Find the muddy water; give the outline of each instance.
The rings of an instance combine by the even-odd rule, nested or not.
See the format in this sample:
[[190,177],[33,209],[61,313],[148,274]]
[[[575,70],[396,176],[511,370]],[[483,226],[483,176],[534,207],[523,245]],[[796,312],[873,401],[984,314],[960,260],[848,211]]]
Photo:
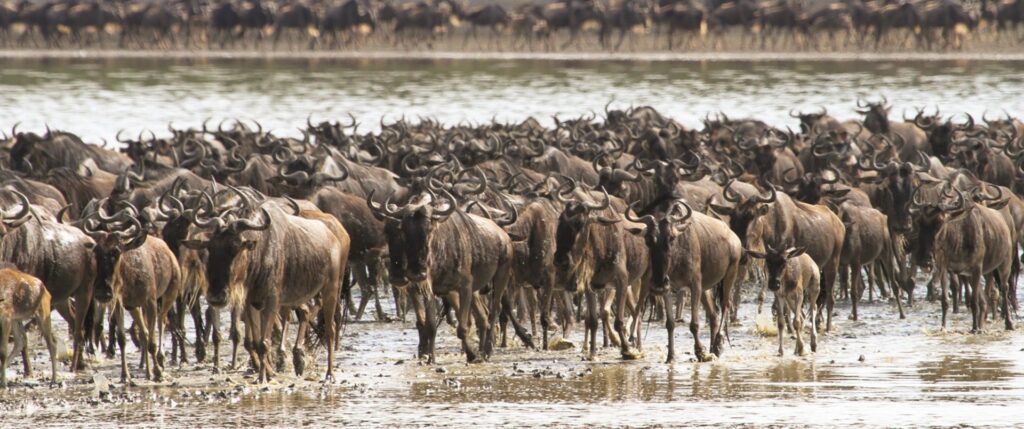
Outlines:
[[694,127],[707,113],[722,110],[735,117],[754,116],[778,125],[797,125],[787,114],[791,108],[812,109],[824,104],[839,118],[853,117],[856,97],[886,95],[895,105],[893,116],[910,107],[938,106],[947,113],[968,112],[979,115],[986,111],[1024,114],[1024,77],[1020,74],[1024,61],[976,58],[960,60],[927,56],[905,61],[890,56],[876,61],[856,61],[840,56],[827,61],[762,54],[754,61],[697,56],[683,62],[655,55],[626,57],[631,61],[613,61],[597,56],[563,56],[528,59],[417,57],[413,59],[277,58],[101,58],[97,59],[8,57],[0,60],[0,129],[7,130],[19,120],[25,128],[40,130],[47,124],[80,133],[90,141],[111,140],[121,128],[134,135],[145,128],[165,133],[167,123],[196,126],[206,117],[256,119],[279,134],[295,134],[310,113],[316,119],[339,119],[351,112],[363,122],[363,129],[375,127],[380,118],[431,116],[447,123],[490,120],[515,121],[534,115],[549,124],[551,115],[569,116],[601,111],[610,100],[613,107],[648,104]]
[[[690,335],[685,328],[677,330],[678,363],[664,364],[666,337],[659,323],[645,327],[645,355],[640,361],[622,362],[614,349],[603,349],[595,362],[582,361],[578,349],[545,352],[527,350],[513,342],[508,349],[499,349],[489,363],[466,365],[453,329],[444,325],[440,331],[438,364],[422,366],[414,357],[417,336],[411,323],[348,323],[332,384],[321,383],[325,352],[305,380],[284,372],[268,386],[252,385],[252,376],[242,371],[213,370],[210,364],[190,363],[171,369],[168,381],[148,383],[132,363],[136,387],[120,385],[118,360],[94,358],[93,368],[76,377],[66,372],[63,387],[54,388],[37,379],[24,380],[0,394],[3,426],[68,425],[107,422],[130,426],[251,426],[346,425],[487,427],[497,425],[522,426],[720,426],[724,425],[849,426],[969,425],[1003,427],[1024,424],[1024,335],[999,331],[997,323],[988,334],[968,335],[970,318],[957,314],[948,332],[937,331],[939,306],[922,300],[909,311],[907,320],[898,321],[893,303],[877,302],[863,306],[861,321],[848,321],[848,307],[839,305],[836,331],[821,338],[816,355],[793,357],[794,340],[786,337],[786,357],[776,357],[777,339],[756,333],[755,305],[746,299],[741,307],[742,325],[732,328],[732,343],[721,360],[709,363],[692,363]],[[45,368],[45,349],[36,345],[36,372]],[[20,367],[15,363],[9,374],[20,380]],[[580,331],[567,338],[578,346]],[[130,349],[130,362],[137,362],[137,351]]]

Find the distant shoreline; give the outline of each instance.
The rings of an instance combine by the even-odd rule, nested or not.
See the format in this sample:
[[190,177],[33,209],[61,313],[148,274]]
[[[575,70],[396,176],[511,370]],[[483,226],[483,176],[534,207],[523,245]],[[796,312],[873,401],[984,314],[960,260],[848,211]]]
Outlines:
[[649,52],[563,52],[431,51],[376,50],[372,51],[262,51],[240,50],[112,50],[105,49],[87,50],[65,49],[0,49],[0,59],[13,60],[54,59],[83,60],[98,59],[195,60],[431,60],[454,61],[513,61],[596,62],[604,61],[617,62],[725,62],[732,61],[777,62],[805,61],[816,62],[840,62],[859,61],[876,62],[929,61],[1024,61],[1024,53],[974,52],[767,52],[741,51],[722,52],[706,51],[678,52],[653,51]]

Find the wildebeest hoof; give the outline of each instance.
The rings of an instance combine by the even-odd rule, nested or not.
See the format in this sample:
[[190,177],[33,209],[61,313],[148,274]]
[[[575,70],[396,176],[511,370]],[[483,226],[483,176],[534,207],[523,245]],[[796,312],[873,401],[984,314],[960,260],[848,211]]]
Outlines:
[[698,354],[697,358],[699,362],[712,362],[717,360],[717,356],[715,354],[711,353],[704,353],[699,355]]
[[206,357],[206,351],[205,344],[201,342],[196,344],[195,352],[197,363],[205,362]]
[[642,359],[643,355],[640,351],[631,349],[626,351],[622,352],[622,360],[635,360]]

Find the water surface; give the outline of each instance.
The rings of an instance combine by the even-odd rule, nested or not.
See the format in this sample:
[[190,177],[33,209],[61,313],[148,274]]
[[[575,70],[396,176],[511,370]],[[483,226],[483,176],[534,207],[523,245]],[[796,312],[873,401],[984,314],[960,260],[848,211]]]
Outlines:
[[1023,61],[947,60],[921,61],[598,61],[401,59],[172,59],[43,59],[7,58],[0,72],[0,127],[5,130],[19,120],[27,128],[42,129],[46,124],[80,133],[90,140],[111,139],[121,128],[135,134],[144,129],[163,130],[170,121],[179,126],[200,124],[205,118],[257,119],[280,134],[295,134],[310,113],[316,119],[337,119],[351,113],[372,129],[381,118],[428,116],[446,122],[518,121],[533,115],[550,124],[551,115],[573,116],[602,111],[605,106],[651,105],[691,126],[698,126],[706,113],[723,111],[734,117],[753,116],[778,125],[796,125],[788,113],[791,108],[810,110],[825,104],[837,118],[855,117],[856,98],[884,95],[894,104],[894,117],[913,107],[939,107],[946,113],[1024,113]]

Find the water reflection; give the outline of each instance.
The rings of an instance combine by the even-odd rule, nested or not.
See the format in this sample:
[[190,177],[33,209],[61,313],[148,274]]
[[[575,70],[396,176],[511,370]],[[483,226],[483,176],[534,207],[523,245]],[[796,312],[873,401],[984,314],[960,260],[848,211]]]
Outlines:
[[1010,380],[1021,375],[1014,370],[1015,366],[1013,361],[996,357],[986,357],[966,355],[944,355],[937,360],[920,362],[917,370],[921,380],[929,383],[952,382],[994,382]]
[[255,118],[282,134],[293,134],[311,112],[315,118],[340,118],[350,111],[362,119],[364,127],[374,127],[380,116],[434,116],[445,122],[500,120],[519,120],[532,115],[546,121],[553,114],[574,115],[600,111],[610,99],[614,106],[649,104],[695,127],[707,112],[723,110],[735,116],[756,116],[778,125],[796,125],[787,113],[791,107],[830,106],[830,112],[839,117],[852,117],[857,97],[884,94],[895,104],[894,115],[911,106],[941,106],[944,113],[968,111],[979,116],[984,110],[1024,113],[1024,99],[1013,95],[1024,91],[1024,77],[1018,73],[1024,62],[960,61],[880,62],[753,62],[733,61],[687,62],[451,60],[328,60],[248,59],[244,60],[60,59],[6,59],[0,75],[0,128],[7,129],[16,121],[22,121],[25,127],[41,129],[45,123],[83,133],[89,140],[110,139],[122,128],[134,133],[144,128],[163,130],[168,122],[196,125],[207,117]]

